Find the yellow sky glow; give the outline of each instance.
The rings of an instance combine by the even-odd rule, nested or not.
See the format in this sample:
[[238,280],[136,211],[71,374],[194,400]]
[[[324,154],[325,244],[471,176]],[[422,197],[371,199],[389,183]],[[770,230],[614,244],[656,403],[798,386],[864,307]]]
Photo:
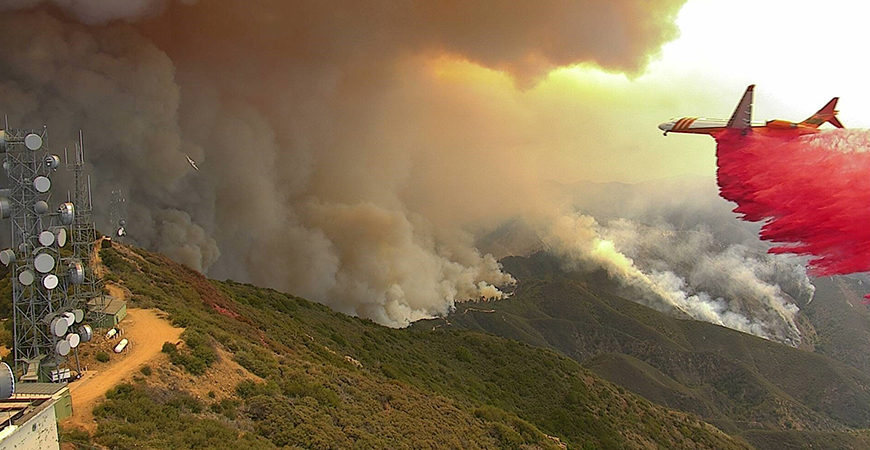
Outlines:
[[840,97],[841,120],[850,128],[870,128],[870,95],[865,64],[870,31],[866,24],[870,5],[862,2],[833,1],[822,4],[806,1],[690,0],[679,13],[680,38],[666,45],[644,73],[632,78],[587,66],[557,69],[531,90],[519,91],[503,73],[443,57],[432,64],[433,73],[444,82],[459,83],[486,97],[491,122],[518,116],[533,118],[528,130],[513,130],[524,137],[522,150],[536,159],[543,172],[556,181],[571,182],[582,180],[636,182],[652,179],[691,175],[713,176],[715,172],[714,142],[705,136],[662,136],[656,125],[672,117],[695,116],[727,118],[747,85],[756,83],[755,119],[804,120],[835,95]]

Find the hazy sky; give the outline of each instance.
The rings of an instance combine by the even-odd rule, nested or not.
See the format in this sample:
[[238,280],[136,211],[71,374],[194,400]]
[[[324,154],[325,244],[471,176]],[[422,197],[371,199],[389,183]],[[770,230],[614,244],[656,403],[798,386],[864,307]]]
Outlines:
[[755,119],[804,120],[834,96],[840,96],[841,119],[848,128],[870,126],[870,92],[867,88],[866,45],[870,38],[866,20],[870,7],[862,2],[834,1],[823,4],[807,1],[689,0],[678,15],[679,38],[665,45],[652,64],[638,77],[605,72],[588,65],[553,71],[545,80],[530,90],[516,90],[498,73],[445,60],[436,64],[444,83],[461,81],[489,100],[492,122],[503,122],[513,133],[527,124],[531,135],[517,145],[527,147],[529,156],[556,180],[567,182],[582,180],[631,182],[689,174],[714,175],[715,167],[713,139],[702,136],[662,136],[655,125],[672,117],[689,116],[728,118],[747,84],[756,83]]

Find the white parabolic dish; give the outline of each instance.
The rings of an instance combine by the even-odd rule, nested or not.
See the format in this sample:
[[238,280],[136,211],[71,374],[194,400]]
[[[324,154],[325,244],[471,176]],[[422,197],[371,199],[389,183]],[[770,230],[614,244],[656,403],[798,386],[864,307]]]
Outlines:
[[19,273],[18,278],[19,282],[23,285],[27,286],[31,285],[34,281],[35,277],[32,271],[28,270],[24,270]]
[[56,336],[60,337],[67,333],[68,327],[67,321],[64,317],[60,316],[55,318],[51,322],[51,330]]
[[45,247],[51,246],[55,241],[55,234],[50,231],[44,231],[39,234],[38,239],[41,245]]
[[41,253],[34,258],[34,268],[41,273],[48,273],[53,269],[55,265],[55,261],[52,255],[45,253]]
[[25,145],[29,150],[33,151],[37,150],[41,148],[43,143],[42,137],[36,134],[32,133],[25,136],[24,141]]
[[51,230],[55,233],[56,237],[55,241],[58,247],[64,247],[67,241],[67,233],[65,228],[61,227],[53,227]]
[[70,343],[66,340],[62,340],[57,342],[56,349],[57,353],[62,356],[66,356],[70,353],[71,349]]
[[0,252],[0,261],[3,265],[7,266],[15,260],[15,254],[13,250],[9,249],[5,249]]
[[37,176],[33,181],[34,188],[41,193],[45,193],[49,191],[51,187],[51,183],[50,179],[44,176]]
[[52,274],[49,274],[44,277],[42,282],[44,287],[49,290],[55,289],[59,283],[58,277]]

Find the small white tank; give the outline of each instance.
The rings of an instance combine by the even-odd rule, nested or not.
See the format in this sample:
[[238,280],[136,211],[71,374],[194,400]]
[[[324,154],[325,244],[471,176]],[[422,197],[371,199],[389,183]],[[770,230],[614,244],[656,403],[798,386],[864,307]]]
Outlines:
[[121,353],[128,344],[128,339],[124,338],[115,346],[114,351],[116,353]]
[[113,328],[107,332],[106,337],[107,339],[111,339],[113,337],[117,334],[117,329]]

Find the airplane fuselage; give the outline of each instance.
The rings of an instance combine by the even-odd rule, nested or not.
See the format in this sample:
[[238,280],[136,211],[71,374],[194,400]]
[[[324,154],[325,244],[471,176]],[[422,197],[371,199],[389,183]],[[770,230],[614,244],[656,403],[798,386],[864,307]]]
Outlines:
[[[663,131],[666,136],[669,133],[704,134],[715,135],[727,129],[728,121],[724,119],[717,119],[693,117],[683,117],[660,124],[658,128]],[[760,131],[769,132],[786,131],[800,135],[817,133],[821,130],[817,128],[793,122],[782,120],[771,120],[766,122],[752,122],[748,128],[755,132]]]
[[844,128],[836,117],[837,112],[835,108],[838,101],[837,96],[829,101],[823,108],[807,119],[799,123],[782,120],[771,120],[764,122],[755,122],[751,121],[754,95],[754,85],[749,85],[729,120],[692,117],[685,117],[668,121],[659,125],[658,128],[663,131],[665,135],[669,133],[704,134],[715,136],[726,130],[739,130],[745,137],[749,132],[794,136],[818,133],[820,125],[827,122],[838,128]]

